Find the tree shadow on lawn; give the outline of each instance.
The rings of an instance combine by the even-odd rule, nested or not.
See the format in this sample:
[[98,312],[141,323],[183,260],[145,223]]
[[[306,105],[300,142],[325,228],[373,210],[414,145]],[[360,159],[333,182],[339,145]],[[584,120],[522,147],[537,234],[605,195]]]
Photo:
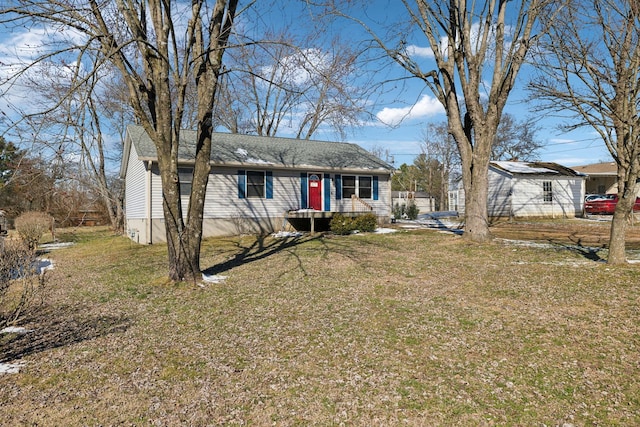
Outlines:
[[584,257],[589,260],[599,262],[606,261],[606,259],[600,256],[599,252],[607,249],[607,245],[605,244],[600,247],[594,246],[589,246],[585,245],[582,238],[573,233],[568,238],[573,243],[568,243],[551,238],[547,239],[548,242],[556,246],[561,247]]
[[265,236],[257,236],[255,240],[250,245],[244,246],[238,241],[232,242],[239,251],[233,257],[225,261],[202,270],[204,275],[216,275],[227,271],[238,266],[263,259],[301,244],[315,240],[319,240],[323,238],[322,234],[315,234],[313,235],[307,235],[282,238],[273,238]]
[[36,307],[37,313],[25,318],[22,323],[29,329],[23,333],[9,333],[0,335],[0,364],[20,359],[26,356],[61,347],[74,344],[93,339],[113,333],[125,331],[131,324],[131,319],[123,315],[83,316],[78,313],[73,313],[59,307]]

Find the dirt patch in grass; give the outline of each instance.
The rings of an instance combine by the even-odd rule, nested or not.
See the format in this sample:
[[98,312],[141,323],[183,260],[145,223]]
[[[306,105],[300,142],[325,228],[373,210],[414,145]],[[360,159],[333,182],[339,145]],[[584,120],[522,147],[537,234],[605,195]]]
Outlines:
[[[581,219],[548,221],[523,221],[501,222],[491,225],[491,231],[494,236],[509,239],[514,239],[570,245],[586,246],[602,248],[608,247],[610,228],[610,218],[604,217],[602,221]],[[635,224],[628,227],[626,238],[627,249],[640,250],[640,224]]]
[[48,299],[22,325],[34,331],[24,336],[3,336],[0,342],[1,359],[24,365],[18,374],[0,375],[0,404],[6,425],[318,425],[640,425],[640,391],[640,268],[636,265],[611,267],[565,247],[527,247],[500,243],[474,244],[451,234],[419,231],[326,238],[319,236],[288,240],[237,238],[207,240],[202,249],[203,268],[228,276],[226,282],[214,285],[168,284],[164,280],[166,255],[162,246],[139,246],[106,232],[77,236],[75,246],[50,253],[55,262]]

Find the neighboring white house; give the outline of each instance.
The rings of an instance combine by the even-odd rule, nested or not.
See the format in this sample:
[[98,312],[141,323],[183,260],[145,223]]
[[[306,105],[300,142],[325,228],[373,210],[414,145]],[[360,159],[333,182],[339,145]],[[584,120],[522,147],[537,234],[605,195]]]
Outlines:
[[[314,223],[313,217],[326,222],[336,212],[359,214],[363,211],[375,213],[381,222],[388,220],[391,214],[391,166],[355,144],[254,136],[240,134],[214,133],[211,159],[211,168],[204,210],[203,237],[249,233],[262,234],[281,229],[286,221],[297,224]],[[155,146],[142,127],[133,125],[127,127],[120,176],[125,182],[125,224],[129,237],[136,242],[148,244],[166,241],[162,203],[162,191]],[[179,164],[183,209],[186,214],[194,160],[196,132],[184,130],[181,134]]]
[[[489,217],[573,217],[582,215],[584,203],[586,175],[555,163],[543,162],[499,162],[490,162],[488,177],[489,183],[487,208]],[[456,206],[459,214],[464,215],[464,189],[450,191],[449,198],[451,207]]]

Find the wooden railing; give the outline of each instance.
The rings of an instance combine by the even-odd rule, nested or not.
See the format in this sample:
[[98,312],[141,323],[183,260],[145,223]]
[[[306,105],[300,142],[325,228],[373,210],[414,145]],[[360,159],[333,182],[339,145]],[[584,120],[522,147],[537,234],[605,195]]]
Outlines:
[[366,202],[355,195],[351,195],[352,207],[352,211],[355,212],[360,212],[373,211],[373,207]]

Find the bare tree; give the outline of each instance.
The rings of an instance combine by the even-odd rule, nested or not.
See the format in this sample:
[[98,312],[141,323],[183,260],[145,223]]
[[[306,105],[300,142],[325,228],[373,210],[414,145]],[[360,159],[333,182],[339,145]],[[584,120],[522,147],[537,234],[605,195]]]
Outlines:
[[437,190],[441,209],[448,209],[448,198],[449,184],[452,182],[459,182],[460,178],[459,170],[460,166],[460,157],[454,140],[448,131],[448,126],[446,122],[430,124],[423,133],[422,153],[425,157],[436,160],[441,166],[438,170],[440,174],[439,178],[440,186]]
[[608,262],[612,264],[626,263],[625,244],[626,229],[636,197],[636,183],[640,175],[640,120],[638,110],[640,103],[640,19],[638,2],[634,0],[574,1],[550,32],[536,58],[541,74],[529,84],[534,97],[542,101],[542,108],[565,116],[570,122],[564,128],[568,130],[589,127],[595,130],[604,142],[617,165],[617,179],[619,200],[612,221]]
[[532,118],[519,121],[512,115],[508,113],[503,113],[496,135],[494,143],[492,147],[491,160],[496,161],[535,161],[538,153],[543,144],[537,139],[537,134],[539,127]]
[[[210,170],[211,138],[213,129],[212,112],[223,67],[222,59],[228,44],[238,5],[238,0],[194,1],[188,4],[170,1],[142,0],[88,0],[79,2],[66,0],[52,2],[41,0],[12,0],[3,3],[0,16],[4,25],[43,26],[74,35],[66,40],[68,44],[53,52],[49,51],[34,60],[32,64],[56,57],[67,61],[71,53],[76,52],[75,61],[96,70],[103,64],[110,64],[118,71],[128,90],[129,101],[137,119],[155,144],[163,191],[163,207],[168,248],[169,276],[171,280],[197,280],[200,276],[200,246],[202,238],[202,220],[206,188]],[[180,200],[180,185],[178,173],[178,148],[186,107],[185,102],[189,85],[194,85],[197,101],[195,111],[197,138],[192,185],[187,214],[183,216]]]
[[[490,238],[487,210],[488,184],[488,167],[492,148],[505,104],[531,46],[546,30],[540,26],[540,17],[548,12],[556,0],[492,0],[468,2],[464,0],[402,0],[409,21],[395,25],[387,22],[379,31],[375,26],[382,26],[344,11],[343,2],[332,2],[332,12],[357,22],[373,36],[373,43],[411,75],[422,80],[427,88],[433,93],[445,108],[448,120],[448,130],[455,139],[460,153],[466,206],[465,236],[474,241],[484,241]],[[432,66],[426,66],[415,58],[414,54],[419,47],[406,42],[420,37],[427,42],[434,61]]]
[[[67,180],[74,179],[91,194],[97,195],[109,218],[112,228],[119,230],[123,228],[124,214],[122,207],[123,194],[122,186],[111,185],[115,182],[109,178],[115,174],[114,170],[122,155],[122,143],[125,127],[131,118],[131,109],[126,106],[127,98],[122,96],[124,87],[117,85],[118,79],[112,80],[113,74],[104,69],[87,71],[76,65],[58,64],[47,62],[31,72],[26,80],[31,92],[41,103],[40,112],[30,114],[18,125],[18,129],[31,135],[35,149],[51,158],[52,162],[65,169],[56,173]],[[108,136],[115,136],[112,141],[108,141]]]
[[[538,127],[532,119],[528,119],[520,121],[508,113],[504,113],[497,130],[491,150],[490,161],[502,160],[507,161],[533,161],[542,145],[536,138]],[[445,209],[448,202],[448,185],[452,182],[459,182],[461,177],[459,173],[461,161],[459,152],[455,141],[449,132],[447,122],[429,124],[423,132],[422,153],[427,158],[436,160],[442,166],[437,169],[442,174],[438,179],[440,186],[438,191],[442,205]]]
[[356,78],[362,78],[357,72],[356,62],[359,55],[349,45],[336,38],[329,43],[328,48],[321,48],[323,35],[313,32],[302,39],[289,34],[266,35],[270,43],[241,45],[229,55],[230,60],[228,77],[224,81],[224,96],[220,97],[216,110],[217,121],[233,132],[258,134],[264,136],[274,136],[289,133],[300,139],[310,139],[323,125],[344,140],[348,129],[360,125],[362,117],[367,114],[366,93],[367,87],[356,83]]

